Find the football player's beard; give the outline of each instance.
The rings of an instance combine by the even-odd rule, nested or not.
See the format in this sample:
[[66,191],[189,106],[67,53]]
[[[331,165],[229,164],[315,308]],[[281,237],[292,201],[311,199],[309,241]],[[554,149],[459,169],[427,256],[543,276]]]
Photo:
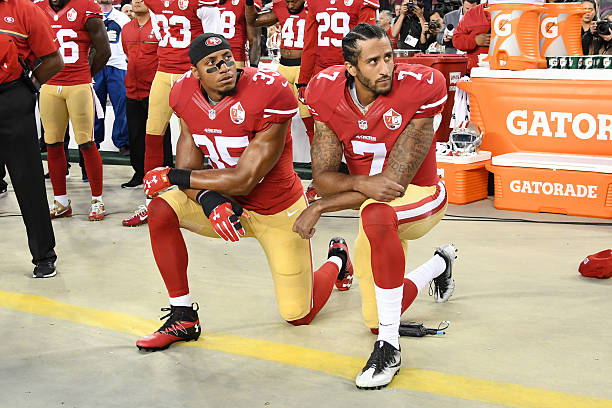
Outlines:
[[232,88],[231,88],[227,90],[221,91],[219,93],[221,97],[230,96],[234,95],[236,93],[237,89],[237,80],[235,84]]
[[[388,89],[384,89],[382,90],[377,87],[376,82],[377,81],[371,81],[363,75],[359,69],[357,67],[357,80],[364,86],[373,92],[374,94],[379,95],[387,95],[391,90],[391,86],[388,87]],[[389,80],[392,77],[388,77]]]
[[59,0],[56,5],[54,2],[52,2],[50,3],[51,7],[56,11],[58,11],[64,7],[68,1],[69,0]]

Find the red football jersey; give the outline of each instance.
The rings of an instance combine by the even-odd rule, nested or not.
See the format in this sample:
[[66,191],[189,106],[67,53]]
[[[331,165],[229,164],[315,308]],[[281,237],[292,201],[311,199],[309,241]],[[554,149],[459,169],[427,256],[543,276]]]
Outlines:
[[298,82],[306,84],[314,74],[325,68],[335,65],[340,65],[344,63],[341,46],[342,38],[360,22],[376,25],[376,11],[379,7],[378,0],[317,0],[309,4],[305,33],[305,41],[299,78]]
[[[188,50],[191,43],[196,37],[204,32],[202,19],[206,7],[215,7],[218,0],[144,0],[151,12],[153,28],[159,45],[158,51],[159,63],[158,70],[169,73],[183,73],[189,70],[191,66],[188,54]],[[206,31],[215,31],[217,27],[212,29]]]
[[[335,132],[343,146],[345,157],[351,174],[372,175],[380,173],[386,166],[388,156],[398,137],[412,119],[417,118],[432,117],[442,112],[447,96],[446,79],[438,70],[420,65],[397,63],[394,68],[392,89],[388,95],[379,95],[369,108],[365,115],[358,109],[351,97],[348,90],[344,66],[336,66],[325,69],[311,80],[306,90],[306,99],[314,119],[323,122]],[[434,140],[426,157],[411,183],[420,186],[432,186],[438,183]]]
[[[186,122],[192,134],[195,143],[210,160],[213,167],[218,169],[235,167],[238,163],[241,155],[258,132],[265,130],[271,123],[280,123],[291,119],[298,110],[297,101],[286,80],[276,72],[259,70],[247,67],[242,70],[238,81],[236,94],[224,97],[218,104],[211,105],[203,94],[198,81],[189,71],[175,83],[170,94],[170,105],[174,112]],[[292,139],[289,132],[287,132],[284,150],[277,163],[270,171],[248,195],[234,197],[243,207],[261,214],[275,214],[287,208],[297,200],[303,193],[301,182],[293,169]]]
[[[220,11],[221,25],[222,30],[221,34],[227,39],[231,47],[233,56],[236,61],[247,61],[245,46],[247,39],[247,33],[245,11],[245,0],[227,0],[222,4],[217,5]],[[261,8],[257,1],[254,5],[257,10]]]
[[41,0],[36,3],[46,14],[60,46],[59,51],[62,55],[65,66],[62,70],[46,83],[53,85],[73,85],[91,83],[92,79],[88,60],[91,41],[85,25],[89,18],[102,18],[102,13],[99,5],[93,0],[71,0],[61,9],[57,12],[51,8],[48,0]]
[[274,12],[281,26],[281,38],[280,49],[286,49],[299,50],[304,48],[304,37],[307,12],[307,6],[305,2],[303,9],[297,14],[291,14],[287,8],[285,0],[274,0],[272,9]]

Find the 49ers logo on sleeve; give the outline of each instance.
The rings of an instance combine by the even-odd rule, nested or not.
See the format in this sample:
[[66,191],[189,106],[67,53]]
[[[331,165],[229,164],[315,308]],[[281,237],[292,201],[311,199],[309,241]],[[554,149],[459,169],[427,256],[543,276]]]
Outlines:
[[230,117],[233,123],[240,124],[244,122],[245,118],[245,112],[240,102],[236,103],[230,107]]
[[188,8],[189,4],[189,0],[178,0],[178,6],[180,10],[186,10]]
[[67,12],[66,16],[68,21],[73,22],[76,20],[77,16],[77,11],[73,8],[72,8]]
[[383,115],[383,120],[386,127],[391,130],[395,130],[399,128],[401,126],[402,122],[402,115],[392,109],[390,109],[385,113]]

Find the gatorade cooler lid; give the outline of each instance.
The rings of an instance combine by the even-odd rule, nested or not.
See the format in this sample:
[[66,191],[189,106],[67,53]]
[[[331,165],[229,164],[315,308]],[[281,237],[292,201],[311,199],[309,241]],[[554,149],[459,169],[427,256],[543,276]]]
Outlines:
[[482,151],[482,150],[472,155],[466,156],[450,156],[436,155],[436,161],[441,162],[459,164],[468,164],[490,160],[491,156],[491,151]]
[[543,5],[545,4],[545,0],[489,0],[488,3],[489,6],[493,5],[502,4],[518,4],[537,5]]
[[518,152],[505,154],[493,157],[492,164],[497,166],[510,167],[539,168],[544,169],[567,170],[612,174],[612,158],[603,156],[593,156],[570,154],[537,153],[531,152]]
[[532,79],[559,80],[612,81],[612,70],[602,69],[592,69],[588,70],[580,69],[528,69],[520,71],[500,70],[495,70],[485,67],[474,67],[471,72],[471,78],[487,78],[510,79]]

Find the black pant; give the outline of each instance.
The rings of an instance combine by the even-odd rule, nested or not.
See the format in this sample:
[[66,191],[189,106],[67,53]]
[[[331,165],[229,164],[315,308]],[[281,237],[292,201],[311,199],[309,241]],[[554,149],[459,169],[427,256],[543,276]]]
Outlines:
[[[135,177],[141,179],[145,176],[144,169],[145,144],[146,124],[148,113],[149,97],[140,100],[126,98],[126,112],[130,151],[130,162],[135,172]],[[164,154],[164,166],[173,166],[173,161],[170,126],[168,125],[165,133],[163,142]]]
[[4,84],[0,90],[0,160],[6,164],[26,229],[33,264],[45,261],[56,261],[56,255],[54,251],[55,239],[50,217],[37,134],[35,118],[35,95],[24,85],[20,81],[8,86]]

